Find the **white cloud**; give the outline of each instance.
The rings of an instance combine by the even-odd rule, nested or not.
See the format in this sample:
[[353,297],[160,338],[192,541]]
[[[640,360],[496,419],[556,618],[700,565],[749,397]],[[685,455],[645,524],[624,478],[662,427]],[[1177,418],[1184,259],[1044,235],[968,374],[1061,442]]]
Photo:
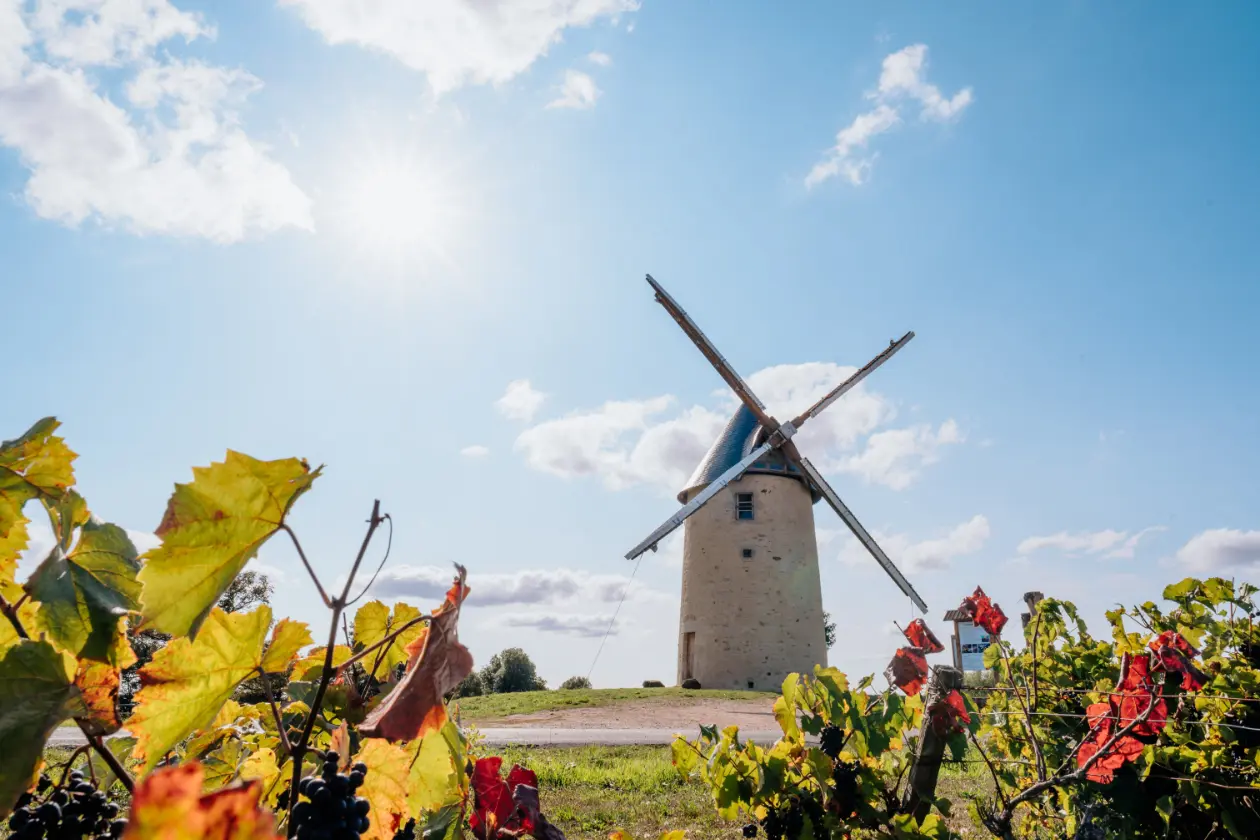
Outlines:
[[621,627],[615,623],[610,629],[611,615],[584,615],[570,614],[564,615],[546,614],[517,613],[504,616],[502,622],[508,626],[530,628],[545,632],[589,638],[603,637],[606,632],[610,635],[616,635]]
[[[0,0],[0,144],[14,149],[29,174],[24,197],[38,216],[75,226],[89,220],[135,233],[199,237],[225,243],[290,227],[312,229],[310,200],[293,182],[287,170],[269,156],[269,148],[250,138],[240,126],[239,106],[262,84],[247,72],[176,59],[157,48],[177,37],[190,40],[215,34],[195,15],[179,11],[167,0],[62,0],[40,3],[23,16],[19,2]],[[109,97],[89,68],[106,65],[125,80],[121,101]]]
[[565,72],[564,81],[560,87],[556,98],[547,104],[546,108],[588,109],[593,107],[601,94],[600,90],[591,76],[585,73],[568,68]]
[[561,477],[600,476],[609,489],[621,489],[640,484],[654,484],[674,493],[704,454],[726,422],[726,417],[699,407],[692,407],[678,417],[665,421],[656,418],[674,402],[673,397],[663,396],[646,400],[609,402],[594,411],[576,413],[540,424],[524,431],[514,444],[524,455],[527,464],[537,470]]
[[[551,605],[566,603],[616,603],[622,600],[652,600],[669,597],[623,575],[594,575],[582,570],[557,568],[545,570],[523,570],[510,573],[472,573],[469,577],[470,594],[467,601],[468,607],[486,607],[512,604]],[[451,586],[451,574],[449,568],[404,565],[386,569],[378,577],[372,591],[375,596],[394,598],[416,597],[433,600],[440,599]]]
[[945,420],[935,432],[929,425],[883,431],[870,436],[863,451],[845,459],[837,465],[839,470],[860,476],[868,482],[882,484],[895,490],[905,489],[917,478],[923,468],[938,461],[940,447],[963,442],[964,438],[955,421]]
[[464,447],[460,450],[460,454],[466,457],[475,458],[482,458],[487,457],[490,453],[489,447],[477,444]]
[[1134,533],[1109,529],[1093,532],[1068,533],[1064,532],[1046,536],[1035,536],[1027,538],[1020,542],[1016,550],[1018,555],[1027,556],[1045,549],[1053,549],[1069,554],[1101,555],[1105,557],[1129,559],[1134,556],[1139,541],[1148,534],[1165,530],[1164,526],[1153,526]]
[[494,404],[501,414],[509,419],[530,422],[546,398],[545,394],[534,389],[528,379],[520,379],[509,383],[503,396]]
[[606,67],[612,65],[612,57],[606,53],[598,51],[592,51],[587,55],[587,59],[592,63],[602,67]]
[[936,86],[928,83],[923,78],[927,65],[927,46],[917,43],[885,57],[877,90],[866,95],[876,103],[872,109],[858,115],[853,121],[838,132],[835,144],[804,178],[806,187],[811,188],[839,175],[855,186],[867,181],[877,156],[866,152],[872,140],[898,126],[902,121],[898,102],[908,99],[920,104],[920,120],[944,121],[957,117],[973,100],[972,88],[964,88],[950,98],[944,97]]
[[[720,391],[720,410],[695,405],[665,417],[677,400],[667,395],[644,400],[609,402],[596,410],[576,412],[526,429],[514,445],[533,469],[562,477],[598,476],[612,490],[647,484],[676,494],[716,438],[735,409],[734,397]],[[900,490],[913,482],[923,468],[937,460],[940,447],[964,439],[955,422],[949,419],[936,430],[924,426],[873,433],[897,414],[888,399],[859,385],[805,426],[795,439],[802,452],[824,472],[847,471]],[[816,362],[769,367],[748,376],[749,385],[781,420],[792,417],[849,377],[857,368]],[[854,451],[865,436],[865,448]]]
[[[949,568],[955,558],[975,554],[984,547],[991,533],[989,522],[985,516],[978,515],[956,526],[943,536],[915,542],[903,534],[871,533],[874,539],[899,568],[908,573]],[[845,563],[856,565],[874,562],[869,552],[857,539],[849,535],[841,549],[840,558]],[[826,545],[839,533],[850,533],[819,530],[819,545]]]
[[1245,531],[1234,529],[1210,529],[1195,535],[1177,552],[1176,559],[1191,570],[1200,574],[1228,575],[1236,571],[1252,573],[1260,572],[1260,530]]
[[922,119],[942,121],[955,117],[972,102],[973,94],[970,86],[963,89],[947,100],[935,85],[928,84],[922,77],[927,65],[927,45],[917,44],[905,48],[884,58],[877,96],[886,100],[902,96],[916,100],[922,107],[920,115]]
[[526,2],[487,2],[483,0],[380,0],[365,5],[361,0],[280,0],[281,5],[294,7],[306,23],[332,44],[351,43],[386,53],[427,76],[431,88],[438,95],[466,84],[503,83],[523,72],[560,40],[565,29],[588,26],[604,18],[615,22],[620,15],[638,10],[638,0],[530,0]]

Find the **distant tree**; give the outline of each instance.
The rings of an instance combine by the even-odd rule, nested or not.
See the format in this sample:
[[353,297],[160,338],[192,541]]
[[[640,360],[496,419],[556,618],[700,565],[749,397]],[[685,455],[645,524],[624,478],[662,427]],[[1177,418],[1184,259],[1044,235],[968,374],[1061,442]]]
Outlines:
[[486,693],[480,673],[476,671],[472,671],[448,696],[447,699],[466,697],[480,696]]
[[270,604],[270,598],[274,593],[274,586],[266,576],[251,570],[240,572],[220,598],[217,605],[226,612],[232,613],[248,611],[261,604]]
[[827,649],[832,648],[836,640],[836,624],[832,621],[829,613],[824,611],[824,626],[825,642]]
[[592,688],[591,680],[584,676],[574,676],[565,680],[558,688],[566,690],[588,689]]
[[535,664],[521,648],[509,648],[493,656],[490,661],[480,673],[483,692],[487,694],[510,693],[547,689],[545,681],[538,676]]

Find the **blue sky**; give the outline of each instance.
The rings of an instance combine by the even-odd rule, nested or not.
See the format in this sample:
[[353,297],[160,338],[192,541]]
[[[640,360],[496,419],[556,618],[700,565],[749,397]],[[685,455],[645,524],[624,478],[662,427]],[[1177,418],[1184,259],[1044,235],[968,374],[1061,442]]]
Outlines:
[[[374,497],[397,521],[391,568],[377,594],[426,603],[453,561],[468,565],[475,593],[462,632],[480,662],[510,644],[526,647],[552,684],[588,669],[630,570],[621,555],[674,509],[673,495],[732,407],[720,380],[651,297],[643,273],[661,280],[771,405],[806,401],[910,328],[918,338],[825,417],[801,445],[927,598],[934,621],[979,583],[1016,618],[1026,589],[1077,600],[1096,626],[1113,603],[1144,601],[1187,573],[1260,578],[1258,265],[1254,231],[1259,216],[1257,11],[1249,4],[1059,3],[1014,9],[948,4],[710,4],[620,0],[381,2],[355,17],[347,0],[226,1],[0,0],[0,273],[10,362],[0,436],[14,437],[40,416],[56,414],[76,451],[81,488],[98,514],[140,532],[155,527],[173,483],[232,448],[265,458],[304,456],[328,468],[293,520],[319,570],[332,579],[347,565]],[[908,603],[819,506],[824,600],[841,625],[832,662],[858,675],[882,669],[898,642],[884,631],[911,616]],[[679,575],[677,543],[643,561],[593,679],[602,686],[673,677]],[[288,548],[273,543],[258,562],[279,580],[278,610],[315,621],[320,611]]]

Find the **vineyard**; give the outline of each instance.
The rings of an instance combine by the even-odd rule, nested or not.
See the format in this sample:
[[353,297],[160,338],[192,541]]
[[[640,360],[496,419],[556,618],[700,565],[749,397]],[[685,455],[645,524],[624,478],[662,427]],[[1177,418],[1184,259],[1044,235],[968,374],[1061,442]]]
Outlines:
[[[176,487],[157,530],[160,545],[141,556],[123,528],[97,520],[75,488],[72,453],[49,417],[0,449],[0,814],[17,838],[161,838],[445,840],[449,838],[564,840],[545,812],[535,771],[488,754],[447,716],[447,698],[474,669],[471,655],[458,639],[459,616],[470,589],[459,565],[443,602],[432,610],[363,600],[385,561],[368,561],[392,519],[374,502],[362,541],[338,590],[318,579],[287,517],[322,472],[300,459],[261,461],[233,451]],[[743,837],[794,840],[850,837],[947,838],[960,836],[945,818],[962,807],[977,831],[1001,838],[1246,838],[1260,836],[1260,647],[1253,586],[1215,578],[1174,583],[1162,593],[1170,608],[1150,602],[1108,612],[1111,638],[1093,638],[1072,604],[1048,598],[1037,603],[1019,646],[1000,640],[984,654],[997,679],[981,689],[963,689],[960,673],[926,664],[942,645],[922,620],[910,623],[886,673],[886,691],[827,667],[787,678],[774,709],[783,736],[772,745],[743,741],[736,727],[705,727],[698,739],[673,744],[674,769],[709,789],[717,815],[743,824]],[[312,592],[328,611],[326,628],[273,616],[269,605],[231,613],[216,605],[251,558],[274,536],[288,542],[310,576]],[[16,573],[27,538],[28,510],[46,515],[57,544],[20,583]],[[974,764],[986,780],[956,800],[937,795],[938,773],[945,764]],[[960,606],[995,637],[1008,622],[1002,609],[979,588]],[[87,744],[54,761],[45,749],[52,732],[70,720]],[[139,688],[125,722],[119,708],[125,673],[139,664]],[[170,640],[141,664],[136,640],[147,632]],[[260,703],[232,699],[250,679],[262,686]]]

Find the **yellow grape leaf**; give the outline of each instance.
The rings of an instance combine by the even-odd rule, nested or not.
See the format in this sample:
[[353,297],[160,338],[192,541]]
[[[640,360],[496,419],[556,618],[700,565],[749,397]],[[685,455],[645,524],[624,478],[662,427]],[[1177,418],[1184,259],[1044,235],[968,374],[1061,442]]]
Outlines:
[[31,597],[40,602],[38,624],[56,644],[79,657],[125,667],[135,661],[127,643],[118,644],[120,627],[125,630],[126,615],[139,607],[140,587],[137,577],[140,567],[137,551],[124,529],[89,518],[80,529],[78,542],[67,554],[59,544],[35,570],[25,586]]
[[257,780],[261,782],[263,787],[263,797],[270,805],[274,805],[281,788],[277,783],[282,775],[282,771],[278,764],[275,752],[270,748],[264,747],[256,750],[250,754],[240,766],[239,776],[243,780]]
[[196,761],[188,764],[163,768],[143,778],[137,785],[133,796],[129,819],[123,835],[124,840],[274,840],[283,840],[276,832],[272,813],[259,807],[262,784],[256,780],[207,794],[202,793],[204,771]]
[[118,731],[121,727],[117,705],[120,688],[120,671],[117,667],[102,663],[80,661],[75,678],[75,683],[82,701],[84,714],[77,716],[97,735],[108,735]]
[[[454,760],[449,741],[440,730],[424,737],[408,748],[413,756],[409,774],[408,796],[407,803],[412,815],[416,815],[438,811],[443,805],[458,799],[461,793],[456,775]],[[444,728],[455,726],[449,720]]]
[[204,773],[203,788],[210,790],[221,788],[229,784],[236,778],[243,759],[243,747],[239,739],[234,736],[224,739],[216,748],[199,757]]
[[261,662],[262,670],[268,673],[284,673],[302,648],[313,642],[307,624],[286,618],[281,620],[274,628],[271,640]]
[[338,727],[331,733],[329,749],[338,754],[338,770],[345,772],[351,765],[351,752],[350,735],[347,722],[343,720]]
[[407,817],[407,798],[408,768],[411,758],[406,750],[379,739],[365,739],[354,761],[366,764],[370,769],[357,793],[371,803],[369,830],[361,836],[370,840],[391,840],[401,824]]
[[[9,648],[16,644],[21,640],[10,621],[0,618],[0,657]],[[17,610],[17,615],[20,622],[25,628],[35,628],[38,609],[38,605],[27,598]],[[4,581],[0,574],[0,594],[11,604],[18,602],[22,597],[24,593],[21,587],[15,583]]]
[[[404,603],[395,603],[392,616],[387,605],[379,601],[372,601],[360,608],[355,617],[354,636],[356,649],[361,650],[379,642],[389,633],[423,615],[419,609]],[[389,645],[360,660],[359,664],[375,678],[384,680],[398,665],[407,663],[409,657],[406,648],[424,633],[424,623],[418,623],[392,640]]]
[[74,684],[74,659],[45,641],[22,640],[8,649],[0,661],[0,814],[9,812],[22,792],[33,783],[42,758],[45,743],[59,724],[69,716],[67,708],[78,700]]
[[[291,681],[306,681],[319,679],[322,674],[327,647],[318,647],[295,664],[291,677]],[[352,657],[352,652],[350,648],[344,645],[336,645],[333,650],[332,667],[337,668]]]
[[156,533],[163,544],[147,553],[139,579],[144,586],[142,602],[143,625],[177,636],[195,636],[215,603],[261,546],[280,528],[294,502],[320,474],[320,469],[311,471],[306,462],[295,458],[264,462],[230,450],[224,462],[194,469],[193,483],[177,485]]
[[49,417],[38,422],[16,440],[0,442],[0,582],[12,579],[18,555],[27,545],[26,525],[29,521],[23,514],[24,505],[33,499],[58,500],[74,482],[72,462],[77,457],[54,432],[60,424],[55,418]]
[[249,613],[226,613],[217,608],[210,613],[197,639],[177,638],[168,643],[140,673],[143,687],[136,696],[137,709],[128,722],[128,730],[138,737],[134,755],[149,770],[171,749],[192,731],[206,726],[214,720],[237,686],[260,668],[263,645],[272,616],[270,608],[264,605]]

